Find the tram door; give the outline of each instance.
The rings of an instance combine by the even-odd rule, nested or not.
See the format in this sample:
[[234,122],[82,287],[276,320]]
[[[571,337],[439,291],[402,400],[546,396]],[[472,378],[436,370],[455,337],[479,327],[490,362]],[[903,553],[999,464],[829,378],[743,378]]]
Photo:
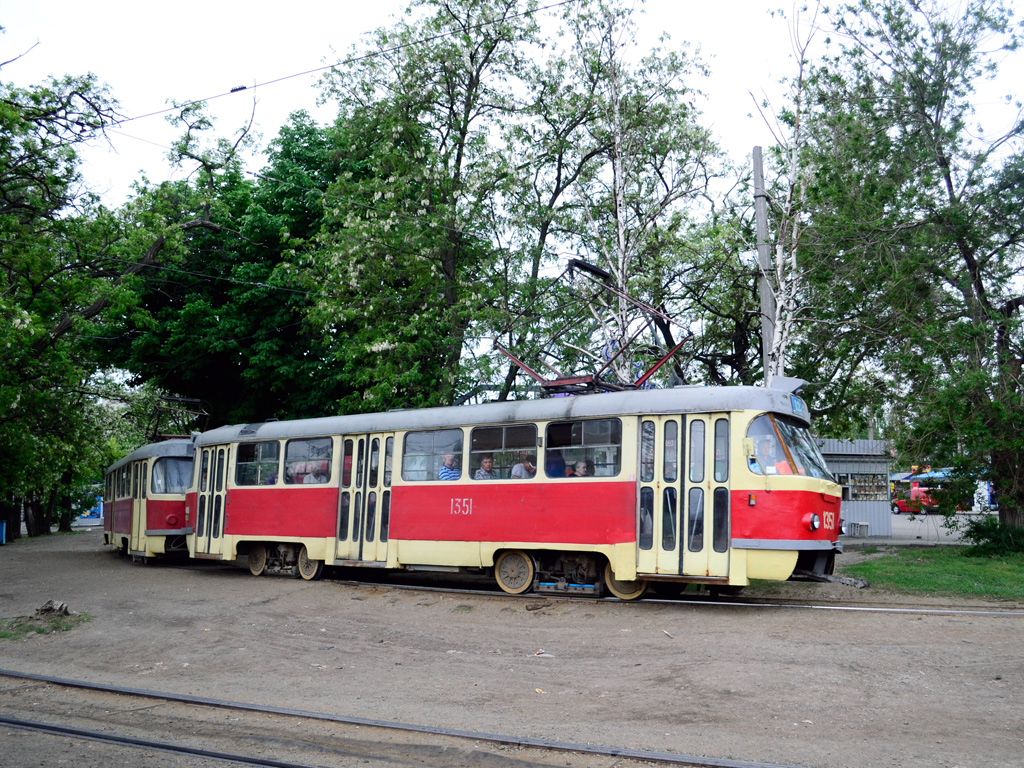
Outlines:
[[642,419],[640,425],[639,499],[637,528],[638,553],[637,572],[647,574],[682,574],[682,549],[680,545],[680,510],[681,482],[680,463],[682,439],[679,417],[655,417]]
[[200,476],[195,524],[195,555],[222,555],[222,540],[225,522],[226,490],[226,476],[229,450],[225,445],[202,448],[202,455],[200,461]]
[[139,552],[146,550],[146,540],[145,533],[147,525],[146,511],[147,463],[146,461],[132,463],[132,514],[130,540],[130,551]]
[[392,464],[394,445],[394,434],[377,433],[345,437],[342,442],[343,454],[337,530],[337,560],[343,560],[380,563],[386,562],[390,515]]
[[724,414],[693,415],[686,417],[686,457],[683,468],[683,499],[685,512],[681,514],[684,531],[681,541],[685,547],[683,555],[683,574],[692,576],[727,577],[729,566],[730,523],[729,460],[729,416]]

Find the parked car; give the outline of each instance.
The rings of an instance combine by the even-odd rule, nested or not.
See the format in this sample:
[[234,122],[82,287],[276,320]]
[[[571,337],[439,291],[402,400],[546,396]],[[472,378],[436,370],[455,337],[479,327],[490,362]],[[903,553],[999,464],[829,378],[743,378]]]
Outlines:
[[909,498],[893,495],[891,507],[893,514],[907,513],[912,514],[925,514],[938,511],[938,505],[927,493],[927,489],[919,486],[911,488]]

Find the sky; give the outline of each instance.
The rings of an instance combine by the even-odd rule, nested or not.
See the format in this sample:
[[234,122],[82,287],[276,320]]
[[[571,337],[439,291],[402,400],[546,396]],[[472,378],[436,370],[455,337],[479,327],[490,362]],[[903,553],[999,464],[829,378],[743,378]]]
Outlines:
[[[91,72],[108,84],[126,116],[135,117],[165,110],[172,99],[181,102],[216,96],[244,84],[249,89],[209,101],[208,110],[220,135],[230,135],[248,120],[255,96],[256,130],[262,135],[261,146],[273,139],[291,112],[305,108],[323,123],[334,117],[330,108],[317,108],[316,73],[290,77],[345,59],[354,44],[360,53],[370,50],[364,35],[381,26],[387,26],[406,9],[407,0],[290,0],[286,3],[167,0],[0,0],[0,62],[0,79],[23,87],[39,83],[47,76]],[[747,156],[754,145],[770,146],[774,137],[755,104],[766,97],[781,106],[784,90],[778,81],[796,72],[789,21],[767,11],[778,4],[751,0],[649,0],[645,3],[623,0],[644,10],[636,19],[640,46],[651,46],[664,31],[674,44],[685,41],[700,47],[713,75],[694,84],[708,95],[702,106],[705,124],[712,128],[725,150],[737,161]],[[85,150],[82,171],[88,185],[113,207],[125,201],[132,182],[144,174],[154,182],[181,176],[166,160],[167,148],[178,133],[159,115],[133,120],[110,131],[111,145],[101,141]],[[817,33],[814,50],[823,51],[824,33]],[[249,162],[249,170],[260,170],[261,158]],[[279,82],[253,89],[252,85],[282,78]]]

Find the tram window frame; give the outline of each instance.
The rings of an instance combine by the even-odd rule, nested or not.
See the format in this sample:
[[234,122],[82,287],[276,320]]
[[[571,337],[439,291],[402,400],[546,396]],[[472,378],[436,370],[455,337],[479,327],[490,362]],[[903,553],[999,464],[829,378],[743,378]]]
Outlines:
[[[605,418],[550,422],[545,429],[545,474],[550,478],[575,477],[583,480],[588,477],[613,478],[618,476],[622,469],[622,421],[617,418]],[[588,474],[583,476],[567,474],[567,468],[579,462],[586,462]]]
[[536,467],[537,439],[538,431],[536,423],[481,427],[472,428],[470,435],[470,467],[474,481],[482,478],[476,478],[476,471],[480,469],[483,460],[490,457],[493,463],[491,472],[497,476],[489,479],[508,480],[515,465],[522,463],[529,457],[533,456]]
[[688,471],[689,481],[695,483],[703,482],[705,477],[706,425],[705,421],[701,419],[694,419],[690,422],[689,441],[689,467]]
[[253,487],[276,484],[280,473],[280,462],[281,456],[280,445],[279,441],[259,441],[253,442],[238,443],[235,455],[235,470],[234,485],[245,487]]
[[[286,485],[303,485],[316,484],[320,485],[329,483],[332,475],[334,440],[330,437],[314,437],[288,440],[285,445],[284,458],[284,480]],[[314,480],[310,465],[318,465],[322,474],[323,480]]]
[[445,455],[452,454],[455,458],[455,468],[459,473],[458,479],[462,479],[463,449],[465,436],[463,428],[448,428],[444,429],[408,431],[403,437],[401,478],[407,482],[452,482],[456,480],[442,480],[439,476]]

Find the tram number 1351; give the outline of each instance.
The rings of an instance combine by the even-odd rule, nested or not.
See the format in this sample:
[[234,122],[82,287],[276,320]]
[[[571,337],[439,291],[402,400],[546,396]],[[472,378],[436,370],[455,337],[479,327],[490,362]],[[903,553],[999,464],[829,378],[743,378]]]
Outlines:
[[451,498],[451,515],[468,515],[472,514],[473,498]]

